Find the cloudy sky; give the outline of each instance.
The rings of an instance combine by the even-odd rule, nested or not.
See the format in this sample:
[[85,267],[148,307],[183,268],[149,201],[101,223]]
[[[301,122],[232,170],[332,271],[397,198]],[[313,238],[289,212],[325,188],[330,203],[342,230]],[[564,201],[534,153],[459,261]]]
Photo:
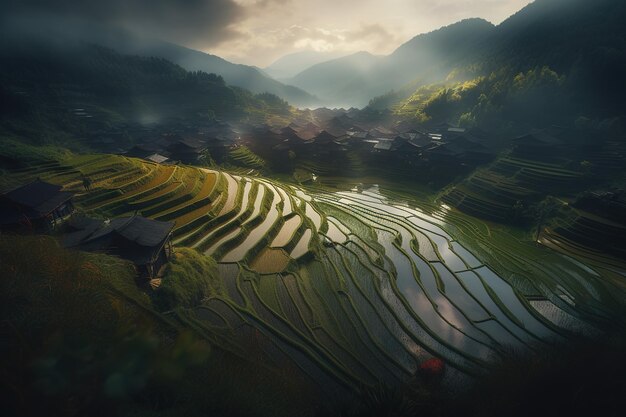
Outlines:
[[265,66],[286,53],[307,49],[326,51],[338,51],[355,52],[363,50],[376,54],[388,54],[401,44],[414,36],[469,17],[481,17],[497,24],[532,1],[529,0],[239,0],[235,0],[242,9],[242,15],[232,28],[236,30],[236,35],[215,46],[207,46],[205,50],[237,62]]
[[0,0],[0,14],[11,15],[61,16],[112,23],[153,36],[218,55],[235,62],[265,67],[284,54],[305,50],[355,52],[364,50],[376,54],[387,54],[412,37],[468,17],[481,17],[497,24],[532,1],[530,0],[105,0]]

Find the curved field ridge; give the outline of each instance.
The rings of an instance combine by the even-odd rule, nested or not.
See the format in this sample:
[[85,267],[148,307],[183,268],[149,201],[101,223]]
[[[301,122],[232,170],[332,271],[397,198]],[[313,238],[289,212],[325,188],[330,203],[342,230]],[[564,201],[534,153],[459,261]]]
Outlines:
[[[411,377],[421,362],[436,355],[446,361],[445,381],[452,381],[488,368],[490,359],[511,348],[529,349],[569,339],[573,334],[596,335],[605,324],[624,325],[624,288],[610,284],[625,273],[614,265],[587,264],[573,253],[566,257],[549,249],[527,244],[474,218],[442,206],[375,187],[363,191],[309,190],[268,180],[185,166],[163,166],[118,156],[82,157],[70,159],[52,167],[35,167],[5,180],[26,181],[30,175],[61,184],[77,193],[76,204],[102,215],[122,215],[138,211],[146,216],[175,222],[174,245],[193,247],[219,261],[223,291],[192,311],[175,311],[176,319],[199,330],[214,342],[245,356],[252,351],[277,368],[289,363],[334,397],[363,385],[396,384]],[[93,184],[91,192],[81,190],[81,175],[89,176]]]

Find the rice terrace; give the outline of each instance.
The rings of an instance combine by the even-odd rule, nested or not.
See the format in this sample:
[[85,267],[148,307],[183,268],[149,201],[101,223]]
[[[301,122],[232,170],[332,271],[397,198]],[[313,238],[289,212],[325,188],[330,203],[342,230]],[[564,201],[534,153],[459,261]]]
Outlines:
[[[475,374],[494,355],[508,346],[529,348],[538,342],[549,343],[577,334],[595,335],[594,320],[608,320],[620,305],[608,283],[620,280],[621,271],[609,263],[589,266],[581,262],[575,253],[560,253],[523,242],[480,221],[424,199],[411,198],[401,191],[387,191],[374,185],[359,191],[334,183],[308,189],[254,177],[188,166],[165,166],[126,157],[87,155],[22,170],[12,180],[40,179],[67,184],[65,189],[77,191],[77,203],[86,210],[108,215],[140,214],[159,220],[175,221],[173,244],[193,248],[218,260],[221,282],[218,289],[199,306],[175,319],[229,339],[232,344],[254,329],[264,339],[263,354],[277,365],[289,359],[322,388],[351,387],[383,381],[391,384],[406,379],[416,371],[418,364],[436,355],[446,360],[451,379],[458,373]],[[93,180],[91,192],[81,192],[83,175]]]
[[[0,49],[0,253],[2,407],[9,415],[266,416],[434,416],[621,415],[626,397],[626,138],[623,73],[625,6],[609,0],[592,5],[581,0],[508,1],[486,19],[468,19],[446,26],[433,16],[416,24],[430,29],[389,50],[371,40],[387,30],[386,11],[376,6],[380,26],[346,27],[340,31],[300,28],[313,38],[288,47],[264,38],[290,19],[332,12],[324,0],[313,12],[297,2],[203,2],[186,8],[174,0],[153,7],[140,0],[130,2],[146,15],[142,19],[118,2],[77,11],[53,10],[36,2],[6,7]],[[217,31],[232,26],[246,34],[247,49],[222,34],[242,64],[234,64],[210,53],[228,53],[203,24],[194,23],[201,17]],[[260,14],[252,30],[246,13],[222,28],[213,15],[229,20],[230,7]],[[470,13],[488,13],[477,1],[458,6]],[[415,12],[400,1],[389,8],[398,16]]]

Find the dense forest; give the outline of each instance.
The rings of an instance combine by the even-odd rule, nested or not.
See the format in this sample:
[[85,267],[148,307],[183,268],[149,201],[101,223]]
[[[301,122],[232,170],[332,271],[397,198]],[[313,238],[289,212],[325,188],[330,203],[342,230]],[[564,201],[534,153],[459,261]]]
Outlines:
[[442,81],[428,84],[411,84],[370,101],[370,106],[377,108],[394,108],[398,114],[421,121],[446,122],[502,129],[514,127],[521,131],[531,125],[535,127],[559,124],[573,127],[577,124],[612,125],[612,119],[624,113],[623,97],[626,87],[623,75],[626,70],[626,46],[622,21],[626,12],[624,3],[604,0],[597,2],[541,0],[531,4],[496,27],[485,41],[479,44],[468,54],[459,54],[455,66]]
[[[68,46],[40,40],[13,43],[7,40],[0,45],[0,58],[4,64],[0,68],[0,102],[3,125],[11,130],[38,127],[44,127],[54,130],[80,132],[86,123],[105,125],[112,123],[158,122],[173,118],[185,120],[209,121],[215,118],[244,120],[248,118],[262,121],[267,115],[284,115],[289,113],[290,107],[285,101],[270,93],[254,94],[242,89],[226,85],[221,76],[197,71],[188,71],[162,58],[125,55],[97,45],[79,43]],[[72,116],[72,110],[87,108],[95,114],[82,120]]]

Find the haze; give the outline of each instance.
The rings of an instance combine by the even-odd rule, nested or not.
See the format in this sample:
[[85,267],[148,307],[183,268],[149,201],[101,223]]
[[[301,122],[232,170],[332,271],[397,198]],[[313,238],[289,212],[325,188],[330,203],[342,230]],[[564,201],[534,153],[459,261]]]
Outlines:
[[335,53],[365,51],[375,54],[386,54],[414,36],[471,17],[480,17],[497,24],[530,2],[526,0],[320,0],[315,1],[301,0],[113,0],[105,2],[93,0],[62,0],[51,2],[41,0],[6,1],[0,7],[0,13],[5,15],[68,17],[113,23],[138,32],[218,55],[234,62],[265,67],[286,54],[307,50]]
[[480,17],[497,24],[529,3],[529,0],[375,0],[320,0],[314,1],[292,0],[236,0],[248,12],[234,26],[237,35],[216,46],[207,46],[206,50],[234,61],[264,67],[285,54],[308,49],[325,52],[343,51],[347,53],[365,50],[374,54],[388,54],[401,44],[418,34],[430,31],[465,18]]

